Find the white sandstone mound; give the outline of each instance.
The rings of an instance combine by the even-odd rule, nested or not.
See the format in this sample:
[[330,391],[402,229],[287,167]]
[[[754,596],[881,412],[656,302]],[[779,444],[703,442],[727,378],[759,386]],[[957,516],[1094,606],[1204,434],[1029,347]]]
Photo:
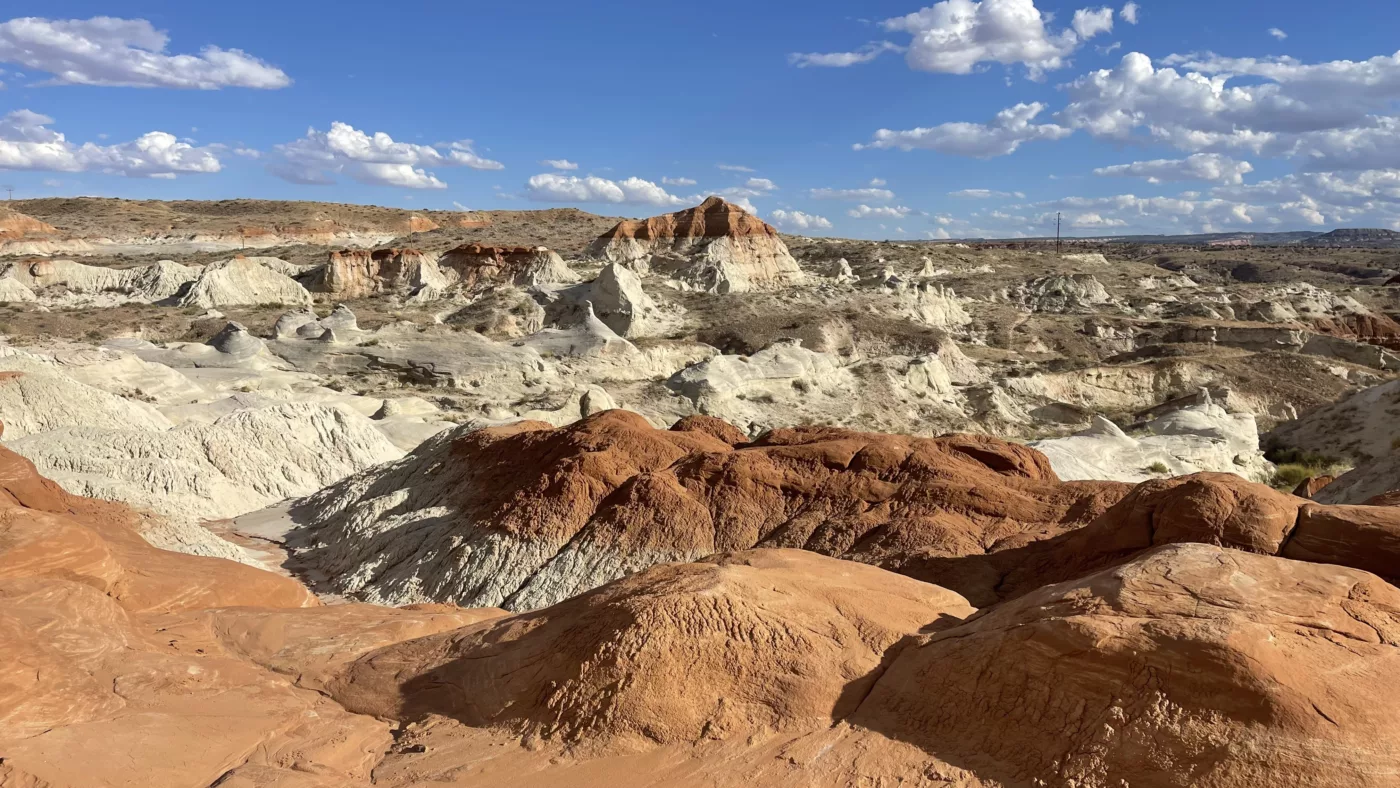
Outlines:
[[847,284],[859,281],[859,277],[855,275],[849,262],[846,258],[840,258],[833,265],[830,274],[838,283]]
[[1037,278],[1002,292],[1002,300],[1017,304],[1033,312],[1054,313],[1068,313],[1093,311],[1114,301],[1102,284],[1094,276],[1085,274],[1054,275]]
[[296,337],[303,326],[314,324],[319,325],[318,315],[310,306],[283,313],[276,322],[273,329],[273,338],[279,339]]
[[1108,262],[1105,256],[1101,253],[1077,253],[1062,255],[1062,259],[1069,261],[1090,265],[1095,265],[1106,266]]
[[272,304],[311,305],[312,295],[295,280],[262,264],[255,258],[234,258],[229,260],[212,264],[204,269],[199,276],[176,301],[177,306],[197,306],[207,308],[226,306]]
[[355,313],[346,304],[338,304],[327,317],[319,317],[313,308],[307,307],[287,312],[280,316],[273,328],[273,339],[301,338],[306,339],[320,339],[329,329],[343,336],[353,335],[360,331]]
[[1366,504],[1375,497],[1400,491],[1400,449],[1386,455],[1364,462],[1344,473],[1313,496],[1313,500],[1325,504]]
[[904,289],[900,292],[900,299],[908,315],[916,322],[940,328],[960,328],[971,323],[972,319],[953,290],[936,284],[924,282]]
[[1103,416],[1095,416],[1089,429],[1065,438],[1034,441],[1029,444],[1046,455],[1058,476],[1065,480],[1109,480],[1137,482],[1152,478],[1204,472],[1234,473],[1252,481],[1268,481],[1274,469],[1261,453],[1255,417],[1247,413],[1230,413],[1205,397],[1202,403],[1167,413],[1145,424],[1147,435],[1132,437]]
[[134,426],[76,426],[53,429],[6,442],[8,447],[33,461],[41,472],[75,494],[122,501],[180,523],[229,518],[296,496],[305,495],[370,466],[402,457],[402,452],[369,419],[346,408],[301,403],[238,411],[208,424],[191,423],[172,429],[144,429]]
[[577,283],[580,279],[579,275],[571,269],[559,254],[540,245],[527,254],[518,274],[514,278],[513,284],[524,287],[530,287],[569,284]]
[[625,220],[596,240],[589,248],[590,256],[625,265],[644,275],[654,267],[657,271],[673,278],[686,287],[713,293],[735,293],[782,286],[801,280],[802,271],[774,228],[738,207],[712,196],[697,207],[644,220]]
[[1382,458],[1392,454],[1400,442],[1400,379],[1359,391],[1339,401],[1308,412],[1296,420],[1279,425],[1269,435],[1269,443],[1359,462]]
[[[11,279],[23,285],[36,295],[40,301],[48,301],[58,305],[82,305],[90,303],[112,307],[127,302],[151,303],[172,297],[201,274],[202,269],[197,266],[185,266],[166,259],[153,264],[121,269],[101,266],[96,266],[60,259],[10,264],[0,274],[0,281]],[[61,296],[46,296],[42,291],[59,286],[66,292]],[[106,301],[94,301],[92,296],[109,296]]]
[[157,431],[171,429],[172,423],[154,407],[143,402],[129,400],[76,380],[50,359],[6,347],[0,347],[0,420],[4,425],[4,437],[7,442],[30,435],[71,426],[100,429],[111,428],[128,428]]
[[0,303],[27,302],[34,302],[38,300],[34,292],[17,278],[8,277],[0,277]]

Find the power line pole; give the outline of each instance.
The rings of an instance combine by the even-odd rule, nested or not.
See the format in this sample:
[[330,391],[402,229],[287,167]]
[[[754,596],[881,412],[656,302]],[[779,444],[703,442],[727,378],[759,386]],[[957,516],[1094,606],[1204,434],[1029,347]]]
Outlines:
[[1057,256],[1061,251],[1061,213],[1057,211],[1056,228],[1056,250]]
[[12,199],[13,192],[15,189],[15,187],[8,185],[2,187],[7,191],[7,201]]

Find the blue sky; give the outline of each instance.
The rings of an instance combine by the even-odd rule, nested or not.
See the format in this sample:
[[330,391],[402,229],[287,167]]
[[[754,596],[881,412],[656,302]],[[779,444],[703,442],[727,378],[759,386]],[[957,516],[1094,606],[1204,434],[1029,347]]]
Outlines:
[[83,194],[171,199],[249,197],[357,202],[423,208],[521,209],[570,205],[608,214],[651,215],[715,192],[744,203],[786,230],[857,237],[914,238],[1044,234],[1060,210],[1071,234],[1327,229],[1339,226],[1400,226],[1400,3],[1317,3],[1159,0],[1103,5],[1033,0],[757,3],[730,12],[680,3],[322,3],[10,2],[0,25],[0,176],[20,197]]

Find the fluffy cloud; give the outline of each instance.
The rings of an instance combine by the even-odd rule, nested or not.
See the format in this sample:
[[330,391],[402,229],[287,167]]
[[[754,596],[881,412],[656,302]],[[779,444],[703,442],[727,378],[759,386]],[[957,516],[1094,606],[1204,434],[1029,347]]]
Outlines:
[[[1126,54],[1116,68],[1094,71],[1064,86],[1071,102],[1056,116],[1060,123],[1106,139],[1125,142],[1160,142],[1188,151],[1247,150],[1268,155],[1287,155],[1311,134],[1335,130],[1380,128],[1384,121],[1372,113],[1389,111],[1400,97],[1400,53],[1365,60],[1305,64],[1291,58],[1228,58],[1210,54],[1195,56],[1172,55],[1164,59],[1158,69],[1146,55],[1135,52]],[[1230,84],[1241,77],[1257,78],[1242,86]],[[1325,140],[1318,142],[1325,157]],[[1345,140],[1332,141],[1345,147]]]
[[1243,176],[1255,170],[1249,162],[1236,160],[1220,154],[1199,153],[1180,159],[1164,159],[1134,162],[1095,169],[1094,174],[1102,176],[1121,176],[1146,178],[1150,183],[1196,180],[1225,184],[1239,184],[1243,182]]
[[617,181],[594,176],[581,177],[556,173],[533,175],[527,182],[527,196],[532,200],[545,202],[630,204],[666,207],[687,205],[698,200],[681,198],[669,194],[661,185],[635,177]]
[[1012,197],[1023,199],[1026,195],[1021,192],[1008,192],[983,189],[965,189],[960,191],[950,192],[948,196],[973,199],[1004,198],[1008,198]]
[[754,190],[758,192],[769,192],[777,190],[779,187],[771,180],[764,178],[749,178],[744,185],[745,188]]
[[1070,135],[1073,129],[1054,124],[1032,124],[1033,120],[1046,108],[1039,102],[1028,104],[1023,103],[998,112],[991,124],[955,122],[900,131],[881,129],[874,134],[872,143],[854,145],[855,150],[874,148],[896,148],[901,150],[928,149],[944,153],[979,158],[988,158],[1011,154],[1025,142],[1037,140],[1058,140]]
[[882,206],[874,207],[862,204],[846,212],[853,218],[879,218],[898,219],[906,217],[913,212],[911,208],[903,206]]
[[[912,37],[906,55],[907,65],[917,70],[968,75],[978,63],[1023,64],[1034,78],[1045,71],[1061,68],[1087,36],[1075,30],[1050,31],[1046,25],[1049,20],[1036,8],[1033,0],[946,0],[908,15],[884,20],[880,26],[888,32],[906,32]],[[1102,31],[1098,12],[1086,10],[1076,14],[1076,21],[1084,14],[1084,28],[1090,36]],[[1113,24],[1110,10],[1108,26]]]
[[1129,24],[1135,25],[1138,24],[1140,7],[1136,2],[1127,2],[1120,10],[1119,14],[1122,19]]
[[1070,217],[1069,225],[1073,228],[1102,228],[1123,227],[1127,225],[1127,221],[1120,219],[1106,218],[1097,213],[1085,213]]
[[1279,28],[1273,27],[1267,31],[1269,35],[1279,40],[1283,40],[1289,37],[1287,33]]
[[152,131],[130,142],[102,146],[86,143],[80,146],[68,141],[63,134],[47,127],[54,122],[52,118],[26,110],[15,110],[0,118],[0,169],[76,172],[97,171],[134,177],[173,178],[179,173],[213,173],[221,170],[221,164],[213,148],[195,146],[168,133]]
[[1111,32],[1114,24],[1114,12],[1112,8],[1103,7],[1098,9],[1080,9],[1075,12],[1072,19],[1072,26],[1074,30],[1081,38],[1086,40],[1102,33]]
[[145,20],[100,17],[84,20],[51,20],[31,17],[14,19],[0,24],[0,62],[20,64],[26,68],[51,74],[53,83],[89,85],[213,89],[233,87],[272,89],[287,87],[292,81],[283,71],[240,50],[207,46],[197,55],[167,55],[168,35]]
[[677,186],[693,186],[697,184],[696,180],[684,177],[677,177],[673,178],[669,177],[662,177],[661,182],[666,185]]
[[543,166],[549,167],[558,170],[570,171],[577,170],[579,166],[577,163],[564,159],[548,159],[538,162]]
[[854,51],[830,53],[794,53],[789,55],[789,62],[800,68],[812,66],[823,67],[846,67],[870,62],[886,52],[903,52],[905,48],[888,41],[870,42]]
[[885,202],[895,199],[895,192],[884,188],[877,188],[885,182],[874,179],[870,188],[839,189],[829,188],[814,188],[808,190],[808,196],[814,199],[854,201],[852,202],[873,201]]
[[799,211],[789,211],[781,209],[776,209],[770,213],[770,217],[775,225],[785,229],[799,230],[820,229],[831,229],[832,223],[823,216],[809,214]]
[[343,174],[363,183],[418,189],[443,189],[447,185],[424,167],[429,166],[462,166],[482,170],[501,170],[504,166],[498,162],[481,157],[475,153],[469,140],[462,140],[439,147],[394,141],[388,134],[381,132],[370,135],[337,120],[326,133],[310,128],[304,138],[274,147],[275,159],[267,165],[270,172],[290,182],[304,184],[334,184],[336,174]]

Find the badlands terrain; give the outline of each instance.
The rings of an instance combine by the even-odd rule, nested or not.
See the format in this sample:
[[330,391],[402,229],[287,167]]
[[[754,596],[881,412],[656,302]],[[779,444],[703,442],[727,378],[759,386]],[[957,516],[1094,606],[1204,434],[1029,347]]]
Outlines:
[[1400,393],[1400,250],[1381,230],[1232,238],[977,242],[882,242],[789,236],[721,199],[640,221],[571,210],[452,212],[268,201],[168,202],[76,198],[6,202],[0,215],[0,786],[25,786],[933,786],[1142,787],[1397,786],[1400,775]]

